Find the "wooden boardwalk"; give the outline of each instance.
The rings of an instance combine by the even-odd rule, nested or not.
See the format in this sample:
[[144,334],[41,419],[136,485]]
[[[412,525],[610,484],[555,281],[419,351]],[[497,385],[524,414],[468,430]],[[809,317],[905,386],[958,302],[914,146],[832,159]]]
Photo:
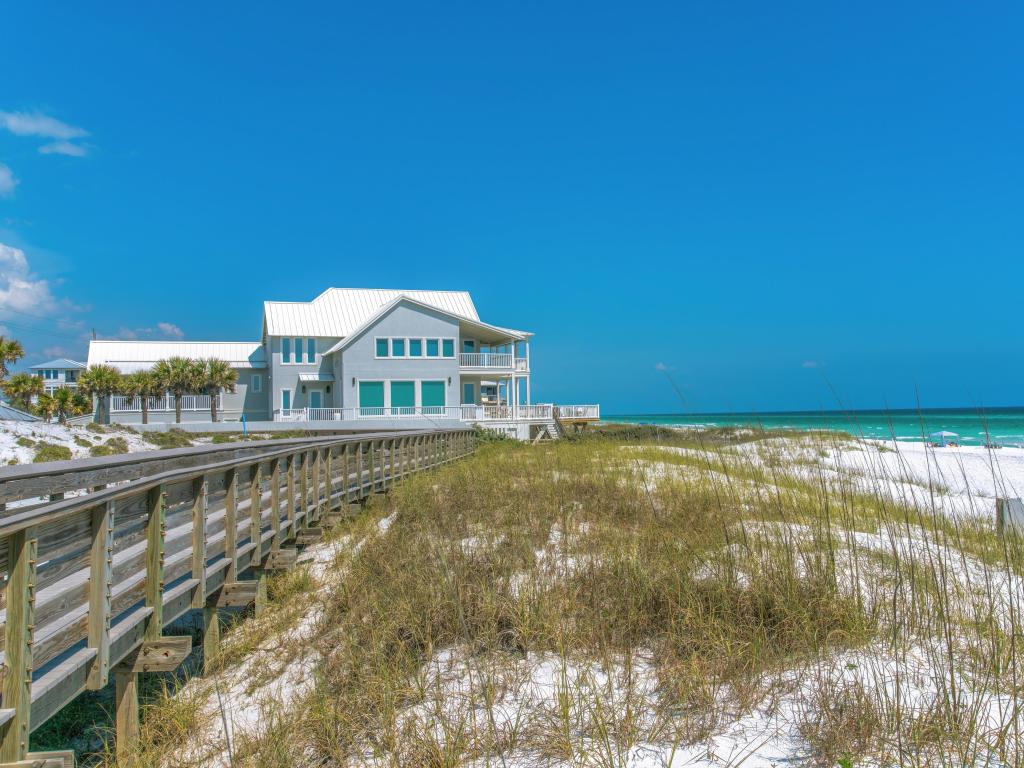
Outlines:
[[83,691],[104,688],[113,674],[116,686],[116,744],[121,749],[138,735],[138,673],[175,669],[191,651],[190,637],[164,637],[163,629],[191,609],[204,610],[204,656],[212,661],[219,651],[218,609],[264,603],[267,571],[287,569],[296,563],[297,547],[317,541],[324,527],[349,511],[347,505],[383,491],[410,474],[442,465],[472,452],[475,434],[467,428],[259,441],[15,467],[0,469],[0,570],[3,580],[3,678],[0,682],[0,766],[32,766],[40,768],[74,765],[71,753],[28,753],[28,735]]

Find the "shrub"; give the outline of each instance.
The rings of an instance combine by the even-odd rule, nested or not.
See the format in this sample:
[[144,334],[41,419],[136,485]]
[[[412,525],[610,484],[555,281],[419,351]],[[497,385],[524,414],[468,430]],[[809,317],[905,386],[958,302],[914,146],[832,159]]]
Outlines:
[[30,448],[35,447],[36,443],[37,442],[27,437],[22,436],[17,438],[16,444],[21,447]]
[[191,447],[193,443],[190,435],[183,430],[174,427],[166,432],[146,432],[142,435],[146,441],[151,443],[162,449],[166,449],[186,447]]
[[114,437],[103,444],[92,446],[90,450],[90,454],[95,457],[116,455],[129,452],[129,447],[126,440],[122,437]]
[[98,433],[103,433],[108,430],[102,425],[94,422],[90,422],[85,425],[85,429],[91,432]]
[[39,463],[52,461],[69,460],[72,458],[71,450],[66,446],[43,442],[38,445],[35,455],[33,459],[33,463]]
[[90,441],[81,436],[77,435],[73,437],[75,444],[81,447],[90,448],[94,445]]

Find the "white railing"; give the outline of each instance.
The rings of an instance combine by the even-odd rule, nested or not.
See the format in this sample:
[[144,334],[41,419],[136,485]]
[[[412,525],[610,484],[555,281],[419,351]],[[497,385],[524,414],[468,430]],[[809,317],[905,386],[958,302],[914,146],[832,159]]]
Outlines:
[[[111,412],[123,413],[128,412],[142,412],[142,400],[139,396],[131,397],[119,395],[112,395],[110,404]],[[210,395],[184,395],[181,399],[181,411],[210,411]],[[175,410],[174,398],[171,394],[160,397],[149,397],[148,408],[149,412],[167,412]],[[217,403],[219,410],[223,410],[223,395],[219,395]]]
[[482,353],[462,353],[460,356],[460,366],[471,368],[510,369],[513,367],[514,357],[512,353],[501,353],[486,352]]
[[589,404],[587,405],[560,405],[556,406],[556,412],[558,417],[562,419],[581,419],[596,420],[600,418],[600,406],[595,404]]
[[375,419],[420,419],[427,420],[450,419],[468,422],[549,421],[557,414],[560,418],[573,419],[598,419],[600,415],[599,405],[568,405],[538,404],[513,406],[509,405],[485,405],[465,404],[457,406],[403,406],[344,408],[312,408],[275,410],[273,415],[274,421],[345,421]]
[[529,363],[528,359],[524,358],[515,358],[515,370],[518,372],[527,372],[529,369]]

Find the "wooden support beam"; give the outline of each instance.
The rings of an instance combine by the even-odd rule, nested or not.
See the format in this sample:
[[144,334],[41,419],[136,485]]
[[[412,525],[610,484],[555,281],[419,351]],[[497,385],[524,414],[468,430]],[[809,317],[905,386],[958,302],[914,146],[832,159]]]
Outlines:
[[294,525],[296,513],[296,501],[295,470],[296,454],[293,454],[285,459],[287,463],[286,481],[287,491],[287,518],[290,524],[289,529],[289,538],[294,536],[295,527]]
[[225,532],[224,555],[229,564],[224,580],[230,582],[235,580],[237,571],[237,471],[233,468],[227,470],[225,474]]
[[147,640],[117,665],[117,670],[129,673],[154,672],[167,672],[175,670],[188,656],[192,650],[192,641],[190,636],[163,636],[156,640]]
[[193,593],[192,608],[203,608],[206,603],[206,596],[205,592],[206,584],[205,571],[207,556],[206,520],[208,508],[208,479],[205,475],[193,480],[192,533],[192,560],[191,575],[200,582]]
[[32,752],[27,753],[25,759],[20,761],[0,763],[0,768],[75,768],[76,762],[74,750],[58,750],[56,751]]
[[6,597],[4,674],[0,688],[4,709],[14,709],[14,715],[0,727],[0,762],[14,763],[24,760],[28,752],[33,660],[32,649],[34,637],[36,568],[37,564],[37,534],[35,528],[28,528],[13,534],[8,539],[8,579]]
[[278,549],[280,545],[281,527],[281,465],[282,459],[274,458],[271,464],[271,475],[270,479],[272,516],[271,517],[271,526],[273,533],[273,537],[271,546],[271,550],[274,551]]
[[203,670],[205,674],[211,671],[215,666],[220,656],[221,648],[221,638],[219,617],[217,605],[206,605],[203,610],[204,627],[203,632]]
[[109,677],[109,635],[111,619],[113,570],[113,522],[116,502],[110,501],[93,508],[91,515],[91,537],[89,583],[88,629],[87,646],[97,650],[86,686],[88,690],[100,690],[107,685]]
[[300,517],[303,522],[308,521],[309,495],[309,459],[307,451],[303,451],[301,455],[301,463],[299,468],[300,476],[299,484],[300,496],[300,508],[296,521],[297,526]]
[[139,734],[138,674],[115,666],[115,754],[119,761],[126,759],[130,753],[133,744],[137,741]]
[[225,583],[218,592],[216,599],[216,606],[221,608],[226,607],[244,607],[255,602],[257,595],[258,583],[255,579]]
[[147,498],[149,512],[146,529],[146,549],[145,604],[154,610],[147,620],[144,636],[148,640],[157,640],[162,636],[163,626],[164,550],[166,532],[165,519],[165,486],[161,484],[151,489]]

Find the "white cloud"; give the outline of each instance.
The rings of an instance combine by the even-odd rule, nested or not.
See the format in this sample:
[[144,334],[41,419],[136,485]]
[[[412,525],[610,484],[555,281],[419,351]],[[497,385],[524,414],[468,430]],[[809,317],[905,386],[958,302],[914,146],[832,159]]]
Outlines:
[[84,129],[68,124],[42,113],[10,112],[0,111],[0,127],[18,136],[29,136],[52,140],[40,148],[40,152],[46,154],[62,154],[74,156],[82,156],[86,154],[86,147],[80,144],[75,144],[72,140],[84,138],[89,135]]
[[66,141],[58,141],[40,147],[39,152],[45,154],[59,154],[77,157],[81,157],[87,154],[86,147]]
[[174,324],[166,322],[157,322],[157,327],[161,334],[170,339],[183,339],[185,335],[181,328]]
[[817,361],[809,360],[802,363],[801,367],[807,369],[811,369],[818,368],[820,364]]
[[34,314],[52,312],[58,305],[47,280],[37,278],[31,271],[23,250],[0,243],[0,309],[8,309],[18,311],[30,311]]
[[10,168],[4,164],[0,162],[0,197],[8,197],[12,195],[18,182]]
[[675,369],[667,364],[663,362],[658,362],[655,366],[655,370],[662,372],[667,372]]

